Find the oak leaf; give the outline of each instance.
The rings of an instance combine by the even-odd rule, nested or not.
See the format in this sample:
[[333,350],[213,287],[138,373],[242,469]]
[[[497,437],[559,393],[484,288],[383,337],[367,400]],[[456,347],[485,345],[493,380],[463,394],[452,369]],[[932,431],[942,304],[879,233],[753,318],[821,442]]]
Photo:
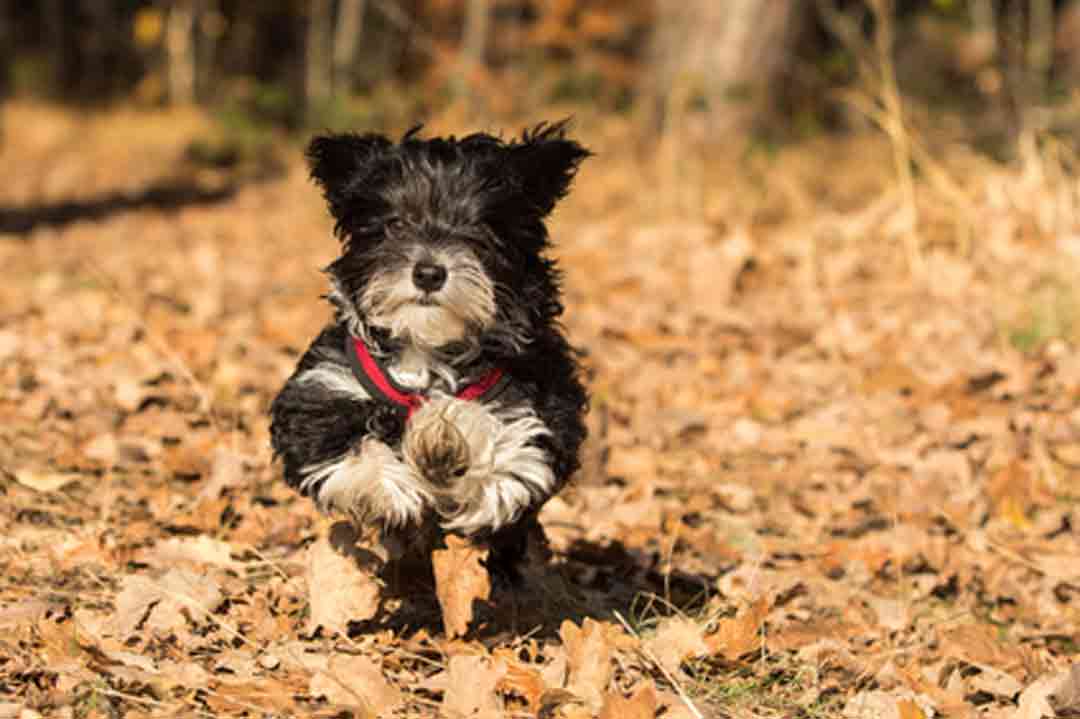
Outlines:
[[559,634],[563,641],[567,656],[569,669],[568,688],[571,692],[584,699],[592,706],[599,708],[603,702],[603,695],[612,677],[613,670],[612,665],[613,647],[605,626],[591,618],[586,618],[580,628],[568,619],[562,623]]
[[400,691],[386,681],[380,668],[373,660],[366,656],[337,654],[329,657],[325,668],[317,670],[312,676],[308,692],[314,696],[324,696],[331,704],[363,707],[367,716],[388,714],[400,704],[403,698]]
[[449,658],[446,680],[446,687],[442,705],[442,710],[449,719],[476,719],[502,716],[500,702],[497,695],[497,689],[507,672],[507,665],[500,660],[485,656],[462,654]]
[[646,647],[666,671],[672,674],[676,673],[685,659],[709,654],[710,648],[704,638],[703,627],[684,617],[671,617],[662,621],[657,628],[656,634],[645,642]]
[[640,688],[631,697],[626,698],[619,694],[609,693],[605,695],[602,708],[599,714],[599,719],[654,719],[658,706],[656,691],[650,683]]
[[331,527],[329,535],[313,544],[309,551],[307,580],[310,607],[309,630],[313,631],[319,627],[331,632],[346,633],[349,621],[363,621],[373,618],[380,608],[381,587],[373,567],[361,561],[356,544],[359,533],[347,522],[339,522]]
[[121,590],[115,601],[116,611],[112,619],[112,632],[121,637],[127,637],[141,627],[157,631],[171,631],[185,624],[188,617],[196,621],[202,619],[222,602],[223,595],[219,586],[210,577],[185,569],[173,569],[156,580],[143,575],[127,575],[121,582]]
[[446,535],[446,549],[435,550],[432,554],[437,596],[442,612],[446,635],[451,638],[465,635],[473,618],[474,602],[488,600],[491,590],[490,577],[484,564],[489,550],[477,546],[468,540],[454,535]]
[[541,697],[544,693],[546,686],[543,676],[540,672],[516,662],[509,662],[507,666],[506,672],[499,682],[497,688],[500,693],[511,693],[523,698],[528,706],[528,710],[534,712],[539,710]]
[[716,632],[705,639],[711,653],[718,653],[729,661],[734,661],[743,655],[758,648],[761,644],[760,631],[769,610],[769,603],[766,597],[761,597],[744,609],[735,617],[721,619]]

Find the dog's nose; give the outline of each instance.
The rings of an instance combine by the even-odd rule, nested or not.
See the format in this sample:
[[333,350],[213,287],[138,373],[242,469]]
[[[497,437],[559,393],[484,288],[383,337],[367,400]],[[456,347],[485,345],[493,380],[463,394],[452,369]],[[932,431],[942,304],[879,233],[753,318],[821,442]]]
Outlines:
[[414,264],[413,275],[413,281],[416,287],[427,292],[433,292],[438,290],[444,285],[448,274],[446,269],[443,265],[431,262],[421,261]]

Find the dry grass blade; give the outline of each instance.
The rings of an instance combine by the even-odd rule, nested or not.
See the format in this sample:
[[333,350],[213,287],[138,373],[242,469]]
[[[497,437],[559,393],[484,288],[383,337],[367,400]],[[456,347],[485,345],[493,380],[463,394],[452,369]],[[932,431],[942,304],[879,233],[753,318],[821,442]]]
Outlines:
[[[704,719],[704,715],[688,695],[681,681],[670,672],[645,645],[641,644],[639,650],[644,657],[658,670],[675,690],[684,705],[696,719]],[[619,612],[613,614],[628,633],[640,641],[640,636]]]

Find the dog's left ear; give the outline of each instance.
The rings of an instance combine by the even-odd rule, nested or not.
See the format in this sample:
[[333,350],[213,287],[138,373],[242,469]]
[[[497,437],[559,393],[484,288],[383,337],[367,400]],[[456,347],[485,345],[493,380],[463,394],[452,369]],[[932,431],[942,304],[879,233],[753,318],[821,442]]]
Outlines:
[[565,137],[568,121],[564,120],[553,124],[542,124],[525,132],[520,141],[509,144],[509,160],[528,202],[535,206],[544,217],[550,213],[558,201],[566,195],[581,162],[592,154],[578,143]]

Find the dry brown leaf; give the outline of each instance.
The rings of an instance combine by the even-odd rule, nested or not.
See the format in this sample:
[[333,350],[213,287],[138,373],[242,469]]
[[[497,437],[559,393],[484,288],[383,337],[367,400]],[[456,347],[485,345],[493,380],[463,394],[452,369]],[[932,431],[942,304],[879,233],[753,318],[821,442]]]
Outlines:
[[1061,679],[1060,683],[1049,697],[1049,701],[1059,717],[1071,717],[1080,716],[1080,663],[1073,663],[1066,677]]
[[897,702],[898,719],[926,719],[926,716],[922,710],[915,702],[909,699],[902,699]]
[[491,587],[489,574],[483,563],[488,553],[487,547],[478,547],[468,540],[454,535],[446,535],[446,549],[435,550],[432,555],[437,597],[442,611],[444,627],[448,637],[465,636],[473,618],[474,602],[487,600],[490,596]]
[[765,597],[761,597],[740,611],[736,617],[721,619],[716,632],[708,636],[705,641],[712,653],[718,653],[729,661],[734,661],[743,655],[759,648],[762,642],[761,629],[769,610],[769,600]]
[[1071,672],[1041,678],[1029,685],[1020,695],[1017,709],[1012,719],[1047,719],[1060,716],[1056,711],[1053,703],[1055,699],[1066,685],[1071,682]]
[[685,617],[672,617],[663,620],[658,626],[655,634],[644,643],[646,647],[666,671],[673,675],[678,672],[684,659],[707,655],[711,650],[704,638],[704,628]]
[[551,660],[540,669],[541,676],[545,684],[550,687],[557,688],[565,687],[568,671],[568,661],[565,647],[556,645],[545,648],[545,653]]
[[91,439],[82,445],[81,450],[84,456],[97,462],[106,467],[114,465],[118,456],[119,448],[116,436],[111,433],[102,433]]
[[46,493],[54,492],[80,479],[81,475],[74,473],[36,472],[28,470],[19,470],[14,473],[15,478],[18,483],[37,492]]
[[200,491],[199,497],[200,501],[216,500],[224,490],[241,486],[244,480],[244,472],[243,457],[228,448],[218,446],[215,450],[210,472],[210,477]]
[[131,636],[140,626],[157,631],[170,631],[184,625],[188,616],[198,622],[221,603],[223,596],[219,587],[212,579],[201,574],[183,569],[173,569],[156,580],[143,575],[128,575],[121,582],[121,590],[116,599],[116,611],[111,621],[111,632],[120,637]]
[[183,561],[207,564],[230,568],[243,564],[231,558],[232,547],[229,543],[214,539],[206,535],[199,535],[194,537],[174,537],[167,539],[137,553],[138,561],[155,566],[171,566]]
[[332,526],[327,537],[316,541],[309,550],[307,576],[310,611],[308,626],[311,632],[321,626],[329,632],[346,633],[349,621],[363,621],[373,618],[379,611],[382,588],[372,567],[360,561],[356,550],[357,532],[349,523],[339,522]]
[[378,665],[371,658],[361,655],[334,654],[327,659],[325,668],[317,670],[310,680],[309,693],[314,696],[324,696],[331,704],[363,707],[367,716],[390,714],[403,700],[400,690],[388,683]]
[[602,707],[598,719],[654,719],[658,706],[658,699],[654,688],[651,683],[638,688],[628,699],[620,694],[607,693],[604,698]]
[[45,615],[51,606],[46,602],[35,600],[28,600],[13,605],[0,608],[0,628],[8,628],[27,624],[35,621]]
[[1005,669],[1022,661],[1019,648],[1002,642],[997,635],[996,630],[989,626],[978,624],[966,624],[942,631],[940,635],[941,649],[944,655],[974,665],[987,665]]
[[446,688],[441,709],[449,719],[473,719],[502,717],[501,704],[497,695],[497,688],[507,671],[506,663],[486,656],[461,654],[451,657],[448,663]]
[[657,472],[658,464],[656,452],[652,448],[641,445],[626,447],[611,447],[606,468],[610,475],[632,480],[648,481],[653,479]]
[[908,690],[902,689],[894,692],[879,690],[863,691],[851,697],[841,713],[847,719],[912,719],[933,715],[933,709],[927,697],[915,694]]
[[586,618],[580,628],[569,620],[564,621],[559,632],[567,655],[569,672],[567,687],[571,692],[584,699],[593,707],[598,708],[603,705],[603,696],[611,679],[613,671],[612,661],[613,647],[606,626],[591,618]]
[[536,670],[525,666],[517,662],[508,662],[505,675],[500,679],[497,688],[500,693],[511,693],[521,697],[525,700],[529,711],[536,712],[540,710],[540,700],[546,688],[543,676]]
[[1070,583],[1080,581],[1080,555],[1074,554],[1040,553],[1033,558],[1041,570],[1049,577],[1058,581]]
[[581,700],[576,696],[570,692],[564,689],[555,688],[546,690],[541,696],[539,702],[540,706],[538,712],[538,716],[545,717],[565,716],[565,707],[572,706],[581,706]]
[[1027,464],[1022,459],[1014,459],[994,473],[986,487],[986,491],[994,507],[995,515],[1008,521],[1018,528],[1024,529],[1030,526],[1030,521],[1027,516],[1027,511],[1033,500],[1032,494],[1033,490],[1031,472]]

